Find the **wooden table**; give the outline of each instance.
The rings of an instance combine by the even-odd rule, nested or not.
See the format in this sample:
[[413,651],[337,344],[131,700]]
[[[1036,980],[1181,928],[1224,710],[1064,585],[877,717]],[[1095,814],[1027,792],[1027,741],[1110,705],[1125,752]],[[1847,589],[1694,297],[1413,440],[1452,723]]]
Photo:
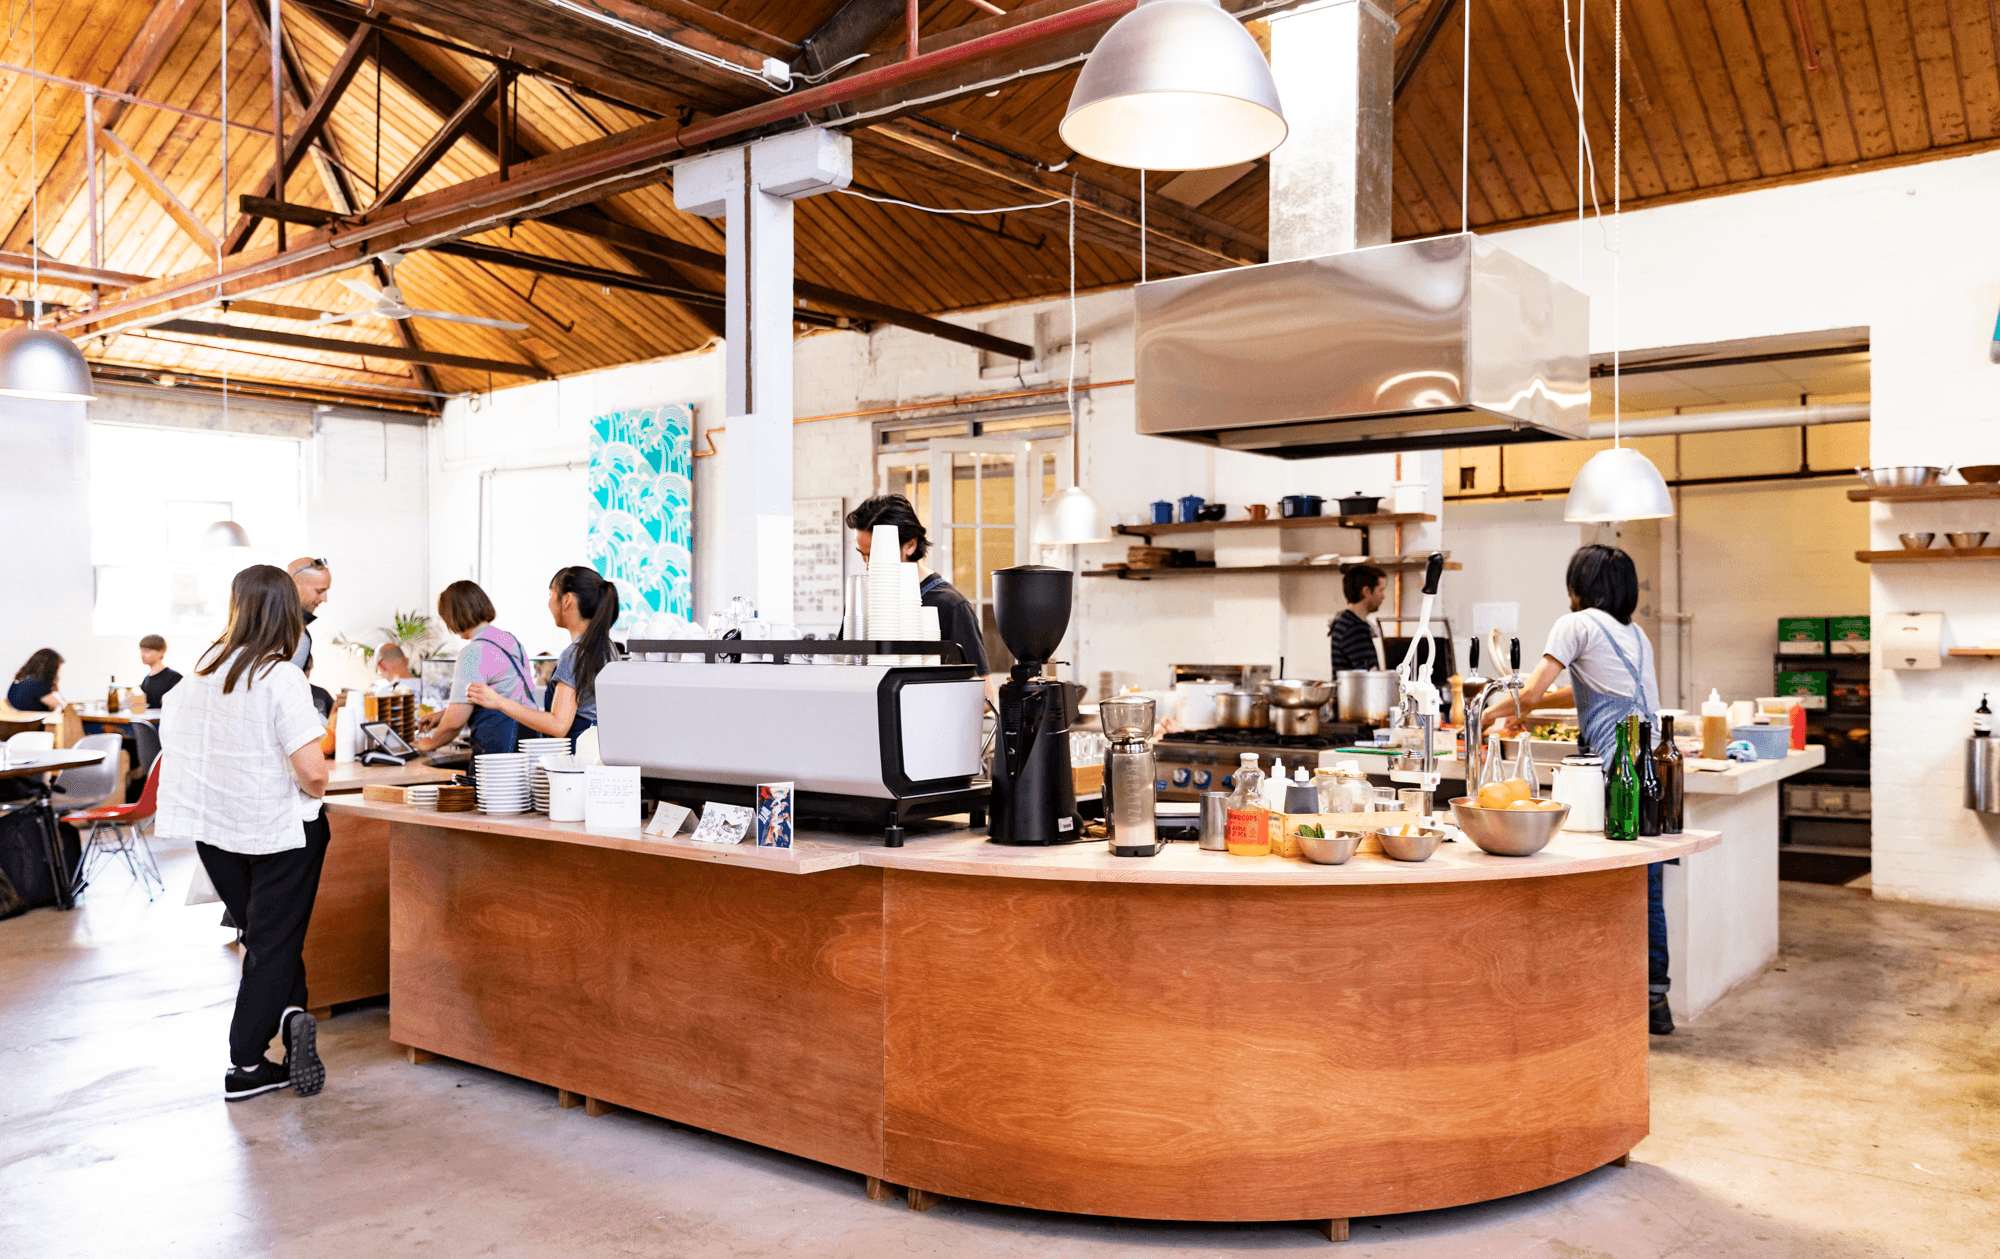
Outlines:
[[[0,815],[20,811],[34,811],[44,835],[44,856],[53,882],[56,905],[59,909],[72,909],[74,902],[71,884],[72,872],[66,869],[67,862],[63,852],[51,793],[45,784],[38,784],[35,798],[0,804]],[[53,750],[36,754],[25,763],[16,761],[0,771],[0,780],[29,779],[60,771],[100,763],[107,753],[86,751]]]
[[[387,823],[330,809],[328,816],[330,840],[304,948],[310,996],[317,1015],[329,1015],[333,1005],[380,996],[389,992],[389,844]],[[406,785],[450,780],[454,771],[426,765],[365,766],[352,762],[330,764],[329,797],[360,792],[365,785]]]
[[[124,726],[136,721],[157,725],[164,713],[163,709],[154,708],[135,713],[124,710],[116,712],[92,712],[86,709],[79,709],[77,716],[80,721],[109,725]],[[59,724],[64,714],[51,712],[44,719],[44,724]]]
[[1157,859],[1114,859],[1101,843],[1053,849],[1000,848],[967,831],[909,840],[903,849],[811,831],[791,853],[605,833],[532,815],[504,818],[337,800],[331,811],[385,823],[390,839],[391,1034],[413,1057],[443,1054],[555,1086],[564,1105],[625,1106],[854,1170],[879,1194],[900,1183],[918,1208],[946,1195],[1070,1212],[1149,1218],[1311,1220],[1339,1238],[1349,1217],[1429,1209],[1517,1194],[1620,1160],[1647,1132],[1645,866],[1715,846],[1715,833],[1619,843],[1565,833],[1535,858],[1496,858],[1456,843],[1416,866],[1362,854],[1340,867],[1210,853],[1177,843]]

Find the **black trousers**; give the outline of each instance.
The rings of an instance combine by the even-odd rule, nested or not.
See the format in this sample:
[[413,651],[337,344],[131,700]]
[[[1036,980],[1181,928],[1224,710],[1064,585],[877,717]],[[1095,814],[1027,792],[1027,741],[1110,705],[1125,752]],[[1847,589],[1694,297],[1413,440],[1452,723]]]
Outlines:
[[198,842],[196,851],[232,919],[244,932],[244,954],[241,979],[229,1037],[232,1065],[251,1066],[262,1060],[286,1007],[308,1007],[308,994],[302,950],[330,837],[329,825],[324,814],[304,824],[305,847],[266,855],[241,855]]

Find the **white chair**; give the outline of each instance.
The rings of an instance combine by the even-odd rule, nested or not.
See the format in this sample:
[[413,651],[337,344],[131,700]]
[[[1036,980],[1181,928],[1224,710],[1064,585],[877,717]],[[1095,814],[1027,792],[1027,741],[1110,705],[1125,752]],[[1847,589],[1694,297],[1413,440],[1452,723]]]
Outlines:
[[118,770],[122,738],[119,734],[84,735],[70,750],[80,752],[99,752],[103,754],[99,762],[64,770],[56,776],[55,789],[61,799],[54,803],[60,814],[85,811],[105,803],[123,787]]
[[23,731],[7,738],[6,746],[10,755],[27,756],[54,750],[55,733],[49,731]]

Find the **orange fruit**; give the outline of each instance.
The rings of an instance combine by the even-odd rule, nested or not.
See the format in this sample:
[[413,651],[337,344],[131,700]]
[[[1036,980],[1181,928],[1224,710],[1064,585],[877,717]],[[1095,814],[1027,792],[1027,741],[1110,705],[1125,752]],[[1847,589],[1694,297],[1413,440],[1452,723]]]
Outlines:
[[1560,802],[1553,800],[1542,800],[1536,802],[1536,807],[1542,811],[1559,811],[1564,807]]
[[1509,803],[1507,807],[1508,811],[1540,811],[1540,803],[1532,800],[1516,800]]
[[1501,784],[1509,793],[1511,799],[1519,801],[1531,799],[1533,793],[1531,786],[1527,781],[1519,778],[1511,778]]
[[1505,783],[1493,782],[1480,787],[1477,797],[1477,805],[1482,808],[1497,809],[1506,809],[1515,797]]

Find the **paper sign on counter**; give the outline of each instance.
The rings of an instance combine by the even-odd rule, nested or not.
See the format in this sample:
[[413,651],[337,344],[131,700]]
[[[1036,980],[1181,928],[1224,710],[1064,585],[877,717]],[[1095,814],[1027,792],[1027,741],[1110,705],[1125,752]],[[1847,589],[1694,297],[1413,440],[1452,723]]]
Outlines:
[[640,767],[592,765],[586,770],[585,829],[589,831],[608,830],[636,830],[642,825]]
[[645,828],[646,835],[664,838],[672,837],[684,829],[692,813],[692,809],[663,800],[658,805],[652,820]]
[[753,811],[750,807],[710,802],[704,805],[700,821],[692,838],[697,842],[724,844],[737,844],[742,842],[752,823]]
[[793,817],[794,784],[789,782],[760,784],[756,786],[755,838],[757,847],[793,848]]

